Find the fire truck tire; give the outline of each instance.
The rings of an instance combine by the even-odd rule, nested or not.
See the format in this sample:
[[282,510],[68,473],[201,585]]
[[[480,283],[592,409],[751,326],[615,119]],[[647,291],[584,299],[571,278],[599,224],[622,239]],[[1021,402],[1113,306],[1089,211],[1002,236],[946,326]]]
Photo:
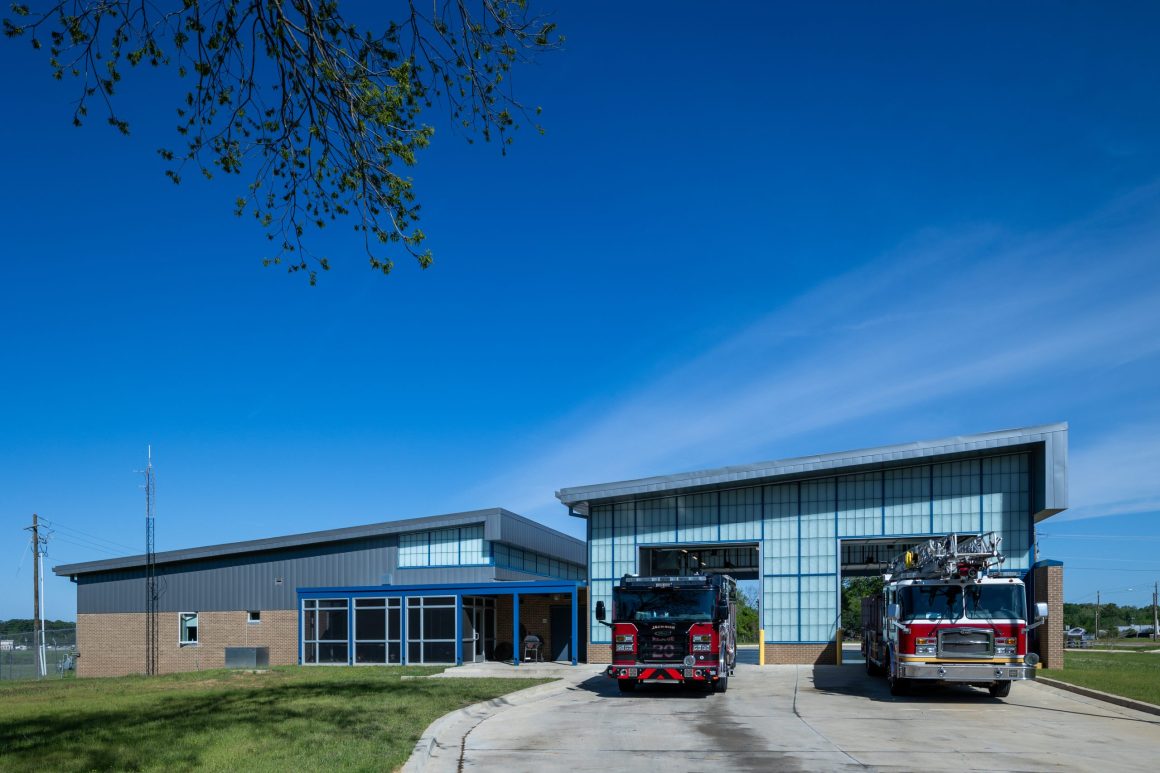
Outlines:
[[729,679],[728,676],[721,676],[717,681],[714,688],[716,692],[721,693],[725,693],[728,688],[728,683]]
[[636,690],[638,682],[632,679],[619,679],[617,680],[619,691],[623,693],[632,692]]
[[903,696],[909,694],[909,681],[901,678],[891,677],[889,680],[889,686],[891,695],[896,696]]
[[994,698],[1007,698],[1010,693],[1012,682],[1008,681],[992,683],[988,689],[990,696]]

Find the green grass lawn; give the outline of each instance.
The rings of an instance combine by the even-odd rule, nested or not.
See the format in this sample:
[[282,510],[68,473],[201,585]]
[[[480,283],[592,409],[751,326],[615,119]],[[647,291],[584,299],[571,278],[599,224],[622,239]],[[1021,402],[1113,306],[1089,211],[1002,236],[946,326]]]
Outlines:
[[1096,651],[1067,651],[1065,655],[1065,668],[1058,671],[1044,671],[1042,676],[1155,704],[1160,704],[1160,653],[1103,653]]
[[329,668],[282,667],[260,675],[219,670],[151,678],[78,679],[0,684],[0,771],[141,770],[203,769],[214,770],[394,770],[405,762],[426,725],[449,711],[550,680],[508,679],[400,679],[405,675],[437,674],[439,667]]

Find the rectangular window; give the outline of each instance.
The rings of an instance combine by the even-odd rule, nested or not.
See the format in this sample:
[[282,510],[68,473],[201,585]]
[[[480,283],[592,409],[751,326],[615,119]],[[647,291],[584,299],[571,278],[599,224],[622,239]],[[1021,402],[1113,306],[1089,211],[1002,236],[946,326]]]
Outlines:
[[408,614],[407,621],[408,663],[455,663],[455,640],[456,634],[455,597],[412,597],[407,599]]
[[261,615],[260,611],[247,611],[247,623],[261,623]]
[[305,599],[303,603],[303,659],[305,664],[347,664],[349,660],[349,640],[348,636],[349,604],[348,599]]
[[186,645],[197,644],[198,640],[199,625],[198,620],[198,613],[195,612],[191,613],[180,613],[179,618],[179,645]]
[[404,534],[399,536],[398,563],[399,567],[417,567],[429,565],[428,548],[428,532],[423,532],[408,534]]

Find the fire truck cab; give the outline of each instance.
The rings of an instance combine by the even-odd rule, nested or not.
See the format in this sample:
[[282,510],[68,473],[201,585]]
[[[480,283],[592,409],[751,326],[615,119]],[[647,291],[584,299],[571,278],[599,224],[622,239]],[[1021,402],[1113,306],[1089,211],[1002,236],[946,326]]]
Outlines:
[[1027,593],[1021,573],[993,570],[1002,563],[999,535],[992,533],[977,535],[952,535],[932,540],[902,555],[885,575],[883,594],[862,600],[863,650],[868,673],[888,677],[892,694],[904,694],[914,681],[968,684],[987,688],[993,697],[1007,697],[1013,682],[1035,678],[1036,654],[1028,651],[1028,632],[1042,624],[1047,618],[1047,604],[1036,604],[1036,621],[1028,624]]
[[676,683],[697,684],[723,693],[735,666],[736,583],[732,578],[722,575],[696,575],[677,577],[624,577],[613,589],[611,622],[606,622],[607,612],[602,601],[596,603],[596,619],[612,629],[612,663],[605,673],[616,681],[621,692],[630,692],[642,683]]

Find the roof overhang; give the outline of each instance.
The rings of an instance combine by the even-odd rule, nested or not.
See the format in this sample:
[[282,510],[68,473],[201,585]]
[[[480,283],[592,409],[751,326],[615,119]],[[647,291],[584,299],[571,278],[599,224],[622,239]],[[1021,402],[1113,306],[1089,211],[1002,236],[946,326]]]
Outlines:
[[577,517],[587,517],[592,505],[731,489],[951,461],[1006,453],[1029,452],[1033,458],[1033,492],[1035,520],[1040,521],[1067,508],[1068,424],[1064,422],[1045,425],[795,458],[608,483],[562,488],[555,495]]

